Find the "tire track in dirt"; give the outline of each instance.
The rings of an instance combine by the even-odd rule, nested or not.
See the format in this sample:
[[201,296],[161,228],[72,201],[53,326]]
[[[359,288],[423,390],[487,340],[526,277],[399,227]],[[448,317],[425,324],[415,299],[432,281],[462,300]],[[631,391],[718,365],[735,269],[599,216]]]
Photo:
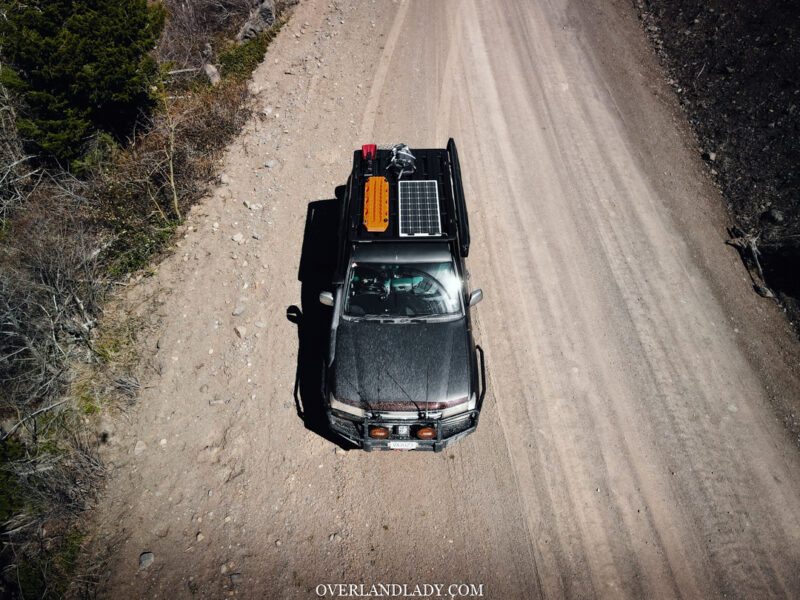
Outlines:
[[394,15],[391,28],[388,33],[384,46],[380,55],[370,89],[359,132],[362,139],[373,139],[373,129],[382,92],[391,61],[401,33],[410,4],[409,0],[400,0],[399,7]]
[[[675,306],[679,299],[674,295],[665,295],[661,289],[642,289],[634,285],[637,281],[648,281],[648,278],[660,279],[657,271],[649,275],[641,271],[631,278],[623,275],[619,268],[613,268],[623,256],[635,257],[639,260],[633,262],[638,266],[646,265],[648,261],[669,259],[669,256],[660,256],[655,250],[661,242],[656,240],[666,241],[664,234],[653,230],[653,223],[640,220],[631,222],[628,218],[628,223],[619,226],[615,231],[625,231],[630,238],[630,232],[635,232],[643,229],[648,232],[642,247],[634,249],[606,248],[604,253],[607,260],[612,266],[612,280],[619,281],[616,287],[618,291],[630,291],[630,295],[626,293],[621,295],[629,306],[632,295],[638,299],[656,296],[659,300],[643,310],[638,310],[635,314],[641,315],[633,321],[643,323],[637,326],[638,331],[651,331],[647,334],[647,338],[643,343],[643,354],[647,357],[658,345],[653,346],[653,341],[674,339],[674,343],[669,346],[670,350],[666,350],[667,346],[660,344],[662,351],[657,353],[649,362],[649,368],[655,373],[664,372],[664,364],[672,373],[664,377],[659,376],[656,386],[669,399],[689,398],[692,394],[691,390],[696,387],[703,389],[703,381],[697,377],[698,368],[690,363],[676,364],[674,360],[675,348],[694,348],[693,353],[699,356],[698,348],[693,343],[693,334],[688,332],[676,338],[673,329],[680,331],[682,319],[677,319],[661,308]],[[559,99],[559,91],[566,92],[569,88],[568,78],[562,73],[558,72],[558,60],[546,60],[546,54],[538,53],[540,64],[546,65],[545,69],[553,69],[552,78],[562,84],[553,86],[548,93],[556,100],[553,104],[553,108],[545,113],[552,115],[567,111],[566,120],[571,126],[574,122],[574,131],[581,132],[596,130],[599,134],[580,138],[570,137],[561,144],[558,139],[552,139],[556,148],[569,148],[569,150],[562,150],[555,155],[570,156],[579,163],[588,156],[613,157],[619,156],[614,148],[590,148],[596,139],[601,144],[608,139],[622,139],[612,131],[604,131],[595,123],[585,121],[584,116],[572,110],[575,104],[575,99],[596,100],[596,95],[590,90],[578,90],[573,97],[565,95]],[[577,227],[585,233],[591,233],[598,224],[607,229],[609,224],[613,225],[620,220],[616,214],[609,214],[601,216],[594,221],[585,218],[584,210],[570,210],[573,204],[567,203],[559,208],[562,212],[566,209],[570,213],[571,219],[560,218],[545,206],[540,207],[541,212],[534,213],[529,211],[521,217],[518,211],[516,215],[497,219],[496,223],[489,229],[496,239],[498,229],[502,229],[504,223],[508,229],[508,223],[534,223],[538,220],[549,223],[552,230],[557,231],[563,236],[576,228],[574,224],[583,221],[586,225]],[[534,286],[529,292],[521,297],[530,298],[542,295],[533,290],[540,289],[546,289],[555,285],[561,288],[558,294],[552,294],[559,298],[570,298],[580,293],[580,286],[573,282],[568,284],[571,272],[579,272],[572,263],[568,269],[569,262],[562,258],[554,260],[560,267],[552,269],[549,277],[545,278],[542,283]],[[695,457],[702,456],[700,440],[705,440],[702,444],[708,448],[710,436],[713,432],[706,430],[694,430],[681,414],[671,423],[663,423],[661,428],[678,431],[681,437],[675,440],[675,446],[679,448],[681,443],[691,442],[694,450],[690,451]],[[729,494],[731,489],[744,485],[747,476],[739,477],[735,468],[718,463],[717,469],[721,469],[728,474],[725,479],[725,485],[715,488],[704,494],[706,504],[716,501],[718,506],[720,499],[725,499]],[[720,589],[726,589],[721,583],[726,579],[721,572],[724,564],[758,563],[757,557],[745,551],[746,558],[738,556],[735,552],[711,567],[705,573],[701,570],[695,578],[704,581],[712,581],[716,579]],[[509,152],[506,148],[520,147],[520,143],[507,134],[503,134],[504,127],[494,121],[490,132],[485,130],[483,139],[491,139],[501,153],[505,152],[502,163],[513,164],[514,160],[508,157]],[[674,577],[674,573],[692,573],[698,568],[687,569],[687,564],[680,546],[685,546],[687,540],[680,540],[672,536],[668,548],[676,567],[668,570],[664,575],[664,582],[667,582]],[[590,345],[598,336],[586,337],[585,332],[593,329],[593,324],[588,320],[577,330],[565,323],[561,319],[553,317],[559,313],[553,310],[551,305],[550,317],[547,321],[557,323],[558,329],[564,336],[569,337],[569,330],[573,330],[576,343],[583,337]],[[551,254],[550,246],[559,246],[554,244],[538,246],[535,260],[530,261],[522,271],[526,272],[531,269],[546,270],[548,250]],[[490,196],[503,198],[513,203],[515,198],[525,197],[526,193],[524,189],[512,190],[511,196],[504,194],[502,188],[498,190],[486,189],[477,194],[480,198],[486,198]],[[579,186],[566,192],[562,189],[559,193],[558,188],[544,186],[527,186],[528,190],[535,189],[538,196],[542,190],[551,192],[554,199],[576,195],[579,197],[583,191]],[[568,169],[560,179],[566,182],[573,181],[577,182],[586,181],[591,185],[593,172],[577,172]],[[526,158],[539,157],[535,149],[531,149],[531,144],[535,141],[536,135],[530,135],[533,126],[526,130],[523,126],[523,131],[527,131],[529,135],[525,135],[522,131],[517,131],[517,139],[521,137],[525,138]],[[497,175],[503,174],[502,168],[487,162],[486,157],[492,155],[493,151],[487,147],[478,153],[481,158],[482,168]],[[508,107],[516,107],[515,102],[508,97],[516,94],[523,97],[525,88],[518,86],[506,90],[504,108],[503,112],[508,113]],[[669,536],[675,525],[681,528],[681,517],[660,523],[659,530]],[[493,120],[493,116],[499,112],[499,106],[495,103],[489,103],[480,113],[488,116],[488,120]],[[640,464],[637,469],[641,473],[645,473],[645,477],[638,477],[639,480],[651,480],[649,486],[653,488],[653,480],[652,468]],[[718,386],[724,383],[725,376],[715,376],[713,369],[708,368],[705,373],[710,376],[710,386]],[[497,72],[509,63],[510,52],[503,52],[501,48],[497,54],[504,57],[502,62],[495,65],[494,71]],[[614,190],[624,190],[632,185],[632,182],[618,177],[614,184]],[[531,107],[525,111],[520,111],[520,115],[531,115],[534,120],[537,113],[537,107],[528,99],[523,104],[527,104]],[[573,308],[570,312],[576,318],[580,319],[580,315],[592,307],[584,304]],[[505,233],[498,237],[513,238],[518,236],[523,239],[531,239],[531,235],[521,229],[517,234]],[[524,248],[516,249],[512,247],[506,256],[519,261],[519,256],[525,254]],[[640,189],[629,197],[641,197],[652,201],[652,195],[648,189]],[[479,84],[474,78],[471,82],[474,87],[481,87],[486,97],[486,88],[490,88],[489,82],[484,79],[479,79]],[[678,275],[670,275],[670,279],[673,283],[685,275],[685,269],[679,266],[677,270],[671,270]],[[690,382],[678,388],[670,385],[672,380],[686,379],[687,376],[691,377]],[[650,445],[640,438],[629,445],[639,450]],[[522,36],[522,39],[539,40],[545,39],[544,44],[549,42],[540,30],[538,36],[530,35]],[[631,466],[637,466],[633,458],[634,454],[629,449],[626,453],[626,461]],[[658,486],[648,495],[652,498],[657,498],[660,492],[664,491],[662,486]],[[593,354],[595,358],[586,362],[601,364],[599,351],[595,350]],[[698,589],[692,584],[683,590],[685,595],[697,595],[691,591]],[[715,507],[717,516],[729,512],[724,505]],[[502,46],[503,40],[512,37],[496,35],[493,39],[498,40],[495,45]],[[598,447],[608,447],[609,443],[614,441],[613,436],[606,435],[607,439],[603,444],[597,444]],[[781,586],[769,585],[765,584],[760,588],[773,591],[779,590]],[[707,477],[712,480],[710,473],[699,472],[698,477],[702,482]],[[785,571],[779,579],[791,581],[791,573]],[[618,428],[621,422],[617,417],[610,421],[611,426]],[[508,20],[516,19],[514,23],[525,23],[525,18],[516,18],[521,15],[515,15]],[[637,202],[632,201],[630,214],[635,214],[638,206]],[[721,549],[729,548],[731,544],[723,540],[718,544]],[[519,173],[506,173],[504,177],[520,179]],[[518,311],[515,312],[516,328],[519,328],[521,319]],[[571,134],[570,128],[565,126],[562,121],[561,126],[563,133]],[[558,167],[550,166],[546,164],[537,165],[540,169],[545,170]],[[654,326],[657,321],[663,323],[668,323],[672,328]],[[572,243],[578,246],[586,244],[580,239],[574,238]],[[603,312],[588,310],[594,312],[597,319],[604,319]],[[674,507],[666,511],[660,510],[662,517],[675,511]],[[512,74],[505,73],[504,81],[515,80]],[[790,536],[780,546],[791,547]],[[762,541],[756,546],[762,548],[770,546]],[[684,500],[681,505],[690,505],[690,497]],[[654,312],[658,316],[656,321],[650,316],[649,312]],[[697,522],[704,522],[712,515],[706,515]],[[733,364],[741,364],[741,357],[734,359]],[[596,172],[597,160],[593,161],[591,165]],[[565,255],[570,255],[575,259],[575,253],[567,251]],[[703,545],[696,542],[696,547],[699,552]],[[729,589],[734,589],[738,586],[728,583]],[[470,46],[474,48],[480,46],[473,41]],[[617,402],[616,406],[625,408],[625,404]],[[705,365],[701,364],[699,372],[703,373]],[[627,409],[628,417],[636,414]],[[601,431],[607,430],[608,425],[597,429]],[[657,450],[653,448],[651,456],[657,455]],[[497,20],[502,20],[502,15],[496,13]],[[518,415],[520,406],[512,410]],[[528,65],[532,72],[537,65]],[[746,573],[742,578],[742,582],[749,578]],[[540,23],[546,20],[540,17],[536,22]],[[589,110],[584,106],[585,114],[591,114]],[[752,390],[752,380],[746,383]],[[552,364],[550,370],[557,368],[557,364]],[[591,411],[596,415],[603,414],[598,411]],[[740,542],[738,551],[744,551]],[[619,564],[625,564],[627,560],[620,560]],[[581,382],[577,380],[574,385],[579,386]],[[626,434],[625,438],[630,438],[632,434]],[[653,589],[659,589],[663,592],[664,588],[657,587]],[[518,127],[521,119],[515,121]],[[735,386],[726,385],[729,390]],[[515,79],[523,79],[522,74]],[[758,586],[758,581],[750,583]],[[506,7],[512,9],[508,12],[513,13],[513,7]],[[524,155],[517,151],[516,156]],[[487,17],[486,21],[491,21],[491,17]],[[738,367],[734,367],[731,371],[736,371]],[[712,575],[715,566],[717,572]],[[567,160],[562,165],[570,164]],[[600,375],[602,380],[603,374],[601,370]],[[599,187],[596,182],[593,187]],[[605,205],[599,202],[595,205]],[[502,312],[508,315],[508,310]],[[636,596],[635,590],[631,595]],[[512,44],[519,40],[512,40]],[[601,200],[597,197],[592,200]],[[743,541],[739,534],[738,539]],[[580,480],[580,476],[574,478]],[[517,295],[512,292],[511,296]],[[497,13],[503,12],[499,9]],[[681,578],[686,579],[682,574]],[[604,237],[608,237],[607,232]],[[686,532],[691,536],[691,532]],[[645,253],[640,252],[644,249]]]
[[[230,181],[193,212],[180,255],[164,261],[155,284],[171,286],[159,356],[163,372],[148,389],[118,456],[121,475],[111,484],[103,522],[125,532],[102,589],[107,597],[172,597],[188,589],[207,596],[235,592],[247,597],[309,598],[318,583],[482,582],[491,598],[580,597],[741,597],[797,595],[800,537],[799,458],[770,414],[763,386],[745,357],[707,270],[709,240],[696,233],[721,226],[709,217],[697,230],[685,228],[673,215],[696,176],[686,147],[671,145],[658,166],[644,159],[654,154],[640,123],[670,139],[673,125],[662,101],[646,94],[653,82],[634,57],[645,42],[639,30],[617,26],[614,50],[603,49],[584,28],[623,17],[631,9],[623,4],[553,0],[537,3],[415,0],[362,2],[307,0],[276,41],[254,79],[256,117],[230,151],[225,168]],[[413,146],[442,146],[451,135],[458,141],[473,232],[470,284],[487,292],[474,317],[477,340],[486,348],[490,389],[478,431],[440,455],[335,453],[333,444],[304,428],[293,407],[298,335],[285,310],[310,299],[297,277],[307,207],[346,181],[352,150],[364,143],[406,142]],[[163,436],[170,451],[128,455],[136,440]],[[143,549],[155,551],[154,569],[138,573],[135,560]],[[602,58],[625,63],[612,78],[596,65]],[[229,585],[231,568],[244,576],[239,588]],[[244,199],[265,204],[262,213],[242,206]],[[267,153],[280,163],[273,168],[260,168]],[[234,245],[230,236],[244,230],[247,243]],[[247,307],[243,317],[228,316],[239,302]],[[627,95],[642,99],[640,108],[619,100]],[[230,334],[234,324],[247,326],[243,338]],[[658,176],[662,168],[674,175],[668,186]],[[208,405],[216,393],[228,403]]]
[[[727,402],[741,395],[740,388],[757,395],[754,383],[737,376],[747,369],[742,356],[733,356],[723,365],[717,365],[697,342],[697,333],[704,323],[686,309],[680,290],[681,282],[693,280],[685,255],[677,262],[674,255],[659,256],[659,268],[648,272],[642,269],[645,261],[622,261],[622,256],[635,256],[640,248],[626,247],[623,240],[631,240],[630,232],[645,231],[648,244],[657,248],[669,244],[669,234],[659,228],[637,199],[653,199],[650,189],[633,189],[626,209],[595,220],[609,230],[603,236],[607,259],[615,274],[630,314],[637,303],[635,299],[657,298],[648,309],[656,319],[644,317],[644,323],[636,326],[643,346],[649,346],[645,354],[653,355],[650,365],[668,399],[689,398],[698,392],[702,395],[702,407],[709,413],[725,414],[727,407],[719,407],[719,398],[727,395]],[[697,523],[718,521],[713,528],[707,527],[709,533],[715,530],[722,539],[716,554],[731,554],[715,566],[721,571],[725,563],[754,565],[759,562],[750,547],[763,548],[766,544],[745,539],[724,524],[721,514],[732,514],[744,500],[736,492],[758,475],[747,468],[742,472],[718,456],[706,468],[698,458],[715,446],[713,428],[706,426],[696,431],[687,420],[684,407],[673,401],[666,405],[680,407],[681,411],[671,411],[672,429],[689,433],[678,447],[686,448],[685,461],[700,463],[698,481],[706,498],[705,506],[716,504],[717,514],[708,514]],[[597,172],[576,160],[579,169],[571,176],[574,180],[591,182],[598,192],[596,200],[590,206],[601,213],[610,203],[602,201],[604,183]],[[607,129],[607,133],[587,140],[592,155],[613,156],[607,141],[619,136],[619,132]],[[615,191],[632,187],[619,167],[610,163],[610,178]],[[707,305],[710,294],[702,285],[691,285],[689,292],[697,302]],[[767,573],[762,588],[773,591],[780,589],[779,578]],[[717,306],[703,306],[708,319],[724,321]],[[736,402],[745,420],[757,418],[746,402]],[[742,583],[759,578],[759,572],[744,573]],[[676,307],[686,314],[674,318],[665,307]],[[762,480],[763,492],[775,494],[774,485]],[[780,534],[764,522],[765,538]],[[714,471],[727,473],[723,483],[713,476]],[[693,356],[692,362],[681,360],[687,353]],[[676,355],[674,348],[690,349]],[[643,319],[633,317],[632,322],[639,323]],[[726,498],[734,498],[729,505]],[[590,111],[584,106],[583,114]]]

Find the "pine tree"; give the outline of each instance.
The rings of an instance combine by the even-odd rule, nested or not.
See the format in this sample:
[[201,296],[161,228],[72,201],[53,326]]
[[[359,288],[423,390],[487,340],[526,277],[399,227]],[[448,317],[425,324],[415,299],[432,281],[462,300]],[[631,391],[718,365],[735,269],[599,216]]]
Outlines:
[[46,153],[68,162],[79,158],[89,137],[99,132],[108,132],[119,140],[129,132],[140,110],[148,108],[150,101],[149,84],[157,66],[149,53],[155,44],[163,27],[165,12],[159,3],[148,7],[147,0],[0,0],[0,58],[3,64],[0,74],[0,81],[23,101],[17,124],[20,133]]

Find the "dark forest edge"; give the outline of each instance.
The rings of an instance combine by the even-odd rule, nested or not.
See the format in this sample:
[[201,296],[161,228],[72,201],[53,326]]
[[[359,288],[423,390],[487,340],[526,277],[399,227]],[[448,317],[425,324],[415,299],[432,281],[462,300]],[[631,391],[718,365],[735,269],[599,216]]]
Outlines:
[[729,243],[738,248],[751,276],[754,290],[764,297],[777,298],[796,331],[800,333],[800,147],[800,5],[790,0],[633,0],[645,30],[657,52],[695,134],[704,161],[727,202],[733,221]]
[[255,0],[166,0],[162,3],[133,0],[24,2],[0,0],[0,299],[0,518],[3,545],[0,551],[0,597],[51,598],[90,596],[102,566],[85,556],[86,531],[81,518],[101,492],[105,469],[97,453],[103,437],[98,424],[104,413],[135,405],[138,395],[136,340],[145,325],[135,318],[103,318],[117,286],[153,272],[151,265],[169,246],[187,208],[202,198],[215,178],[221,153],[248,120],[247,82],[287,17],[290,2],[259,2]]

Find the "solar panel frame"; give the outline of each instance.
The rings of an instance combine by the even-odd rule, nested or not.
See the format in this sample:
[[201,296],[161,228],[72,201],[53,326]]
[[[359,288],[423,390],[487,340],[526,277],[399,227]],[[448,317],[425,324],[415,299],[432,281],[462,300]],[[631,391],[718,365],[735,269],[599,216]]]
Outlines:
[[402,180],[398,182],[398,203],[399,233],[400,237],[437,237],[442,235],[441,218],[439,199],[438,180]]

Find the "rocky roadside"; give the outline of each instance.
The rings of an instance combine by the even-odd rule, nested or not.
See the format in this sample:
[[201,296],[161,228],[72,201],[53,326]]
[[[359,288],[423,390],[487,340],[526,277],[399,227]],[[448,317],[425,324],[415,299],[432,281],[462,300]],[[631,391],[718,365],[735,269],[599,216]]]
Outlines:
[[723,193],[737,226],[730,231],[753,275],[755,290],[765,296],[776,295],[796,329],[800,331],[800,280],[796,275],[800,266],[800,169],[798,165],[800,146],[800,4],[784,0],[714,0],[636,0],[636,5],[644,28],[661,59],[674,90],[697,137],[698,147],[714,181]]

